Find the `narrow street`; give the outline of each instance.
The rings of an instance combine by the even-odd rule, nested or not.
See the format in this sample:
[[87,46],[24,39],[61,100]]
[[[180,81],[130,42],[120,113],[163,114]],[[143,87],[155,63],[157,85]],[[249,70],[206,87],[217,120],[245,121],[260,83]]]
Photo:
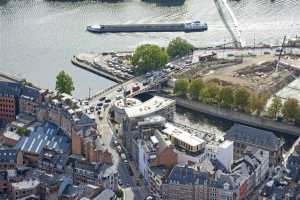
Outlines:
[[111,125],[109,121],[109,112],[110,106],[103,111],[104,112],[103,119],[100,120],[98,116],[96,120],[96,121],[98,125],[98,130],[101,136],[101,142],[105,145],[107,145],[110,152],[112,153],[114,165],[118,168],[119,174],[119,184],[122,189],[123,189],[124,193],[124,199],[129,200],[142,200],[146,198],[147,194],[148,193],[146,189],[142,187],[136,186],[136,182],[134,177],[139,177],[138,171],[132,169],[134,175],[130,177],[129,167],[132,166],[132,162],[130,165],[125,163],[124,162],[120,157],[112,141],[114,137],[114,133],[110,126]]

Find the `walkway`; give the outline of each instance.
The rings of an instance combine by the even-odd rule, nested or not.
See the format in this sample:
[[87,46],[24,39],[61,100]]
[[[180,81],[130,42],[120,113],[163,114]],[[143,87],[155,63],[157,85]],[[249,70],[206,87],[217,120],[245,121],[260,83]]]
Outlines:
[[174,97],[167,95],[167,97],[176,100],[176,104],[179,106],[196,111],[227,120],[247,125],[254,127],[260,128],[276,132],[284,133],[297,136],[300,136],[300,128],[297,127],[291,124],[275,121],[271,119],[262,117],[252,116],[244,113],[233,111],[232,110],[219,107],[215,106],[208,105],[198,102],[178,97]]

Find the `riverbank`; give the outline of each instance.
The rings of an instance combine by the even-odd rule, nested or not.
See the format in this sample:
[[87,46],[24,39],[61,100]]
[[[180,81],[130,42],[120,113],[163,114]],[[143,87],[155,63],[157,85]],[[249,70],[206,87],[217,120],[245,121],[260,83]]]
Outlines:
[[288,123],[280,122],[270,119],[262,117],[254,116],[246,114],[241,112],[235,111],[217,106],[213,106],[194,101],[188,99],[164,94],[163,96],[176,100],[176,105],[191,110],[206,114],[212,116],[228,120],[233,122],[242,124],[263,129],[270,130],[270,131],[284,133],[296,136],[300,136],[300,128]]

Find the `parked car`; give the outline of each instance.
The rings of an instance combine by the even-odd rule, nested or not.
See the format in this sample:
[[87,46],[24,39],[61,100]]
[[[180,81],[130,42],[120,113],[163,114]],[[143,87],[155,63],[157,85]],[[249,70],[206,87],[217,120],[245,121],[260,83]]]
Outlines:
[[95,108],[93,106],[91,107],[90,108],[90,112],[94,112]]
[[148,85],[150,83],[147,81],[143,81],[142,84],[144,86]]
[[122,99],[122,96],[118,96],[117,95],[116,100],[118,100]]
[[100,101],[104,101],[106,98],[107,97],[102,97],[98,100]]
[[126,155],[124,153],[120,153],[122,154],[120,155],[123,160],[126,160]]
[[148,72],[147,72],[145,76],[148,78],[152,76],[152,74]]
[[109,103],[106,103],[102,106],[105,108],[107,108],[109,105]]
[[135,92],[139,90],[140,88],[140,86],[136,85],[132,87],[132,91]]
[[111,99],[107,99],[103,102],[108,103],[112,102],[111,101]]
[[115,140],[114,138],[113,142],[116,147],[117,145],[118,147],[119,143],[116,138]]
[[122,149],[120,145],[118,145],[117,148],[118,153],[121,153],[122,151]]
[[118,183],[121,187],[123,184],[122,180],[120,179],[119,178]]
[[132,91],[129,90],[125,91],[125,95],[128,96],[131,92]]

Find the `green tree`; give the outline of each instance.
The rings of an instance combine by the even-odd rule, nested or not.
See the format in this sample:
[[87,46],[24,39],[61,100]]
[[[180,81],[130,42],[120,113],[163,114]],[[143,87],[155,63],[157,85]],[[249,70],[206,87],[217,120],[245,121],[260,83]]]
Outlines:
[[188,92],[189,82],[185,79],[180,79],[176,80],[175,84],[174,93],[178,96],[186,96],[187,92]]
[[200,94],[201,98],[201,100],[205,103],[209,104],[213,104],[218,102],[219,90],[220,90],[218,84],[211,82],[212,83],[208,83],[202,90]]
[[22,136],[27,136],[30,132],[30,130],[26,128],[22,127],[21,127],[17,129],[17,133]]
[[237,89],[234,94],[234,104],[237,108],[241,110],[246,111],[249,104],[249,102],[250,92],[246,89],[242,87],[242,88]]
[[222,87],[219,93],[219,104],[224,107],[231,107],[233,105],[234,101],[234,92],[232,88],[228,86],[224,87]]
[[56,77],[56,85],[55,89],[60,93],[64,93],[69,94],[71,95],[75,88],[74,87],[72,78],[66,73],[63,71],[61,71]]
[[264,109],[264,108],[266,104],[267,98],[265,95],[259,94],[255,94],[255,93],[251,95],[249,99],[249,102],[250,110],[253,114],[254,113],[259,116]]
[[179,37],[178,37],[174,39],[173,39],[169,44],[167,48],[167,52],[169,56],[173,58],[177,56],[181,56],[180,57],[188,54],[192,52],[194,48],[194,46],[188,42],[186,40]]
[[283,106],[281,111],[283,115],[287,120],[292,121],[293,121],[298,118],[300,114],[300,110],[299,105],[297,100],[292,98],[290,98],[284,102]]
[[118,199],[119,198],[123,198],[124,194],[123,190],[122,189],[118,189],[115,193]]
[[273,97],[271,105],[268,108],[268,115],[272,118],[277,118],[278,114],[279,114],[281,109],[282,109],[282,102],[281,98],[280,98],[276,96],[274,97]]
[[131,59],[131,63],[135,66],[135,69],[136,73],[141,74],[145,73],[149,71],[159,69],[165,67],[165,66],[169,59],[168,55],[165,50],[161,49],[158,45],[145,44],[140,46],[136,48],[133,55]]
[[188,93],[189,91],[189,94],[193,100],[197,100],[199,99],[199,95],[201,90],[204,86],[204,84],[202,80],[200,79],[195,79],[193,80],[192,80],[189,86]]

